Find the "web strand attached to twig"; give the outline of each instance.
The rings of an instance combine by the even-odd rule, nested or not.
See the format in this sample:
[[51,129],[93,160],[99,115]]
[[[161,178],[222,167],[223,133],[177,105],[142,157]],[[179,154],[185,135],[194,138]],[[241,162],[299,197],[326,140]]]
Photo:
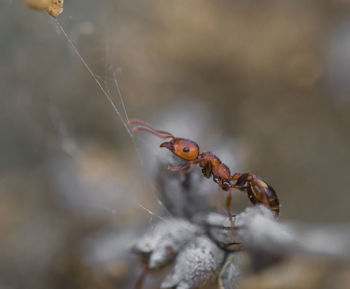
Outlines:
[[[99,78],[92,70],[68,35],[65,31],[63,27],[58,20],[54,17],[52,17],[53,21],[62,33],[69,44],[84,66],[96,83],[103,94],[111,105],[115,112],[118,117],[121,121],[128,134],[130,137],[139,160],[142,169],[145,168],[141,155],[136,143],[134,134],[133,134],[128,125],[127,122],[129,120],[124,99],[121,92],[118,80],[117,80],[115,72],[113,72],[114,83],[117,89],[117,92],[122,105],[123,111],[126,119],[125,121],[121,113],[114,102],[111,96],[109,89],[106,90],[102,84],[104,81],[99,79]],[[156,200],[158,205],[164,208],[167,213],[171,215],[169,211],[157,196],[156,197],[154,191],[152,191],[153,196]],[[155,216],[164,221],[164,219],[143,206],[136,202],[138,206],[150,214],[151,216]]]

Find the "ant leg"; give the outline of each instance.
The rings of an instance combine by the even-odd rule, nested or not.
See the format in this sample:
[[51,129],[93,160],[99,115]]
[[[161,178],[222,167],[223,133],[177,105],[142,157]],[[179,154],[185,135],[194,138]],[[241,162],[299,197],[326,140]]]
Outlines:
[[231,191],[228,191],[228,194],[226,200],[226,208],[227,212],[231,225],[231,234],[234,235],[234,223],[232,217],[231,211],[230,208],[231,208],[232,196]]
[[140,276],[139,276],[135,285],[135,288],[133,289],[142,289],[144,282],[149,270],[147,266],[145,266],[142,271]]
[[192,170],[193,169],[193,165],[188,165],[187,163],[182,166],[180,167],[172,167],[168,166],[167,169],[173,171],[179,171],[181,175],[189,174]]
[[181,171],[186,168],[188,168],[192,166],[192,162],[188,162],[183,165],[179,167],[174,167],[168,166],[168,170],[175,171]]
[[257,195],[258,195],[256,190],[255,186],[257,186],[260,192],[260,194],[263,198],[264,200],[262,203],[266,206],[271,209],[269,203],[267,196],[265,192],[265,190],[261,183],[261,182],[254,174],[250,173],[248,173],[248,177],[249,179],[248,181],[252,189],[255,193]]
[[[239,185],[241,186],[234,184],[236,185],[233,185],[229,188],[234,188],[246,193],[247,193],[249,199],[252,204],[255,205],[260,202],[258,200],[257,198],[256,198],[251,187],[251,185]],[[248,184],[250,184],[249,182]]]
[[203,175],[207,178],[211,178],[210,177],[212,174],[212,163],[209,161],[207,161],[203,167],[202,165],[202,171]]
[[184,169],[192,166],[201,162],[204,159],[198,159],[190,161],[187,162],[183,165],[179,167],[174,167],[168,166],[168,170],[175,171],[180,171]]

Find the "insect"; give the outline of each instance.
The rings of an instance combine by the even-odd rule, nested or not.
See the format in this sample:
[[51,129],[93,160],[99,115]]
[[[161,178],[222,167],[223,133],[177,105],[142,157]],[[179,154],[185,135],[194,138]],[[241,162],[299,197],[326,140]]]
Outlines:
[[237,189],[243,192],[247,193],[249,199],[253,205],[262,204],[272,210],[278,218],[279,212],[279,201],[275,190],[266,182],[252,173],[235,173],[231,175],[230,169],[214,154],[210,151],[206,152],[201,152],[198,144],[192,140],[176,137],[167,131],[155,129],[145,122],[137,120],[130,120],[128,124],[134,126],[132,131],[144,131],[153,134],[162,139],[170,139],[170,141],[163,142],[160,146],[169,149],[174,155],[188,162],[179,167],[173,167],[169,166],[168,169],[174,171],[180,171],[191,167],[198,164],[202,170],[203,175],[207,178],[212,177],[215,183],[217,183],[221,189],[228,192],[225,205],[231,225],[232,235],[234,232],[234,225],[230,209],[232,200],[231,189]]
[[55,17],[62,13],[63,12],[63,8],[64,0],[26,0],[25,2],[27,6],[33,9],[38,10],[46,10],[51,16]]

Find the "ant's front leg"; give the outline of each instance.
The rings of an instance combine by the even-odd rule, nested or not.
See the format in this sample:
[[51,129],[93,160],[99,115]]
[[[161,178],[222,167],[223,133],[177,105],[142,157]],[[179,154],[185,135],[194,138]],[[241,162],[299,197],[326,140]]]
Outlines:
[[192,166],[191,162],[188,162],[183,165],[179,167],[174,167],[168,166],[167,169],[173,171],[182,171],[182,170],[190,168]]
[[186,168],[188,168],[201,162],[204,159],[198,159],[190,161],[189,161],[182,165],[183,166],[178,167],[174,167],[168,166],[168,170],[175,171],[180,171]]

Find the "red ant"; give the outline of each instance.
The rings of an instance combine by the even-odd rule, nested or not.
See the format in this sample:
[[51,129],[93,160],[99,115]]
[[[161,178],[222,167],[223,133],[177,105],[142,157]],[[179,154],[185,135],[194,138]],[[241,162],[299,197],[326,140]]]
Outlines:
[[230,189],[237,189],[247,193],[252,204],[263,204],[274,212],[277,217],[279,214],[279,201],[275,190],[266,182],[250,172],[241,174],[239,173],[231,174],[230,170],[217,156],[210,152],[204,152],[200,153],[199,145],[196,142],[186,139],[174,137],[171,133],[161,130],[156,130],[148,124],[142,121],[136,120],[130,120],[128,125],[134,125],[133,131],[145,131],[153,134],[163,139],[167,139],[171,138],[171,140],[167,142],[163,142],[160,146],[168,149],[179,158],[187,161],[185,164],[179,167],[168,167],[169,170],[178,171],[185,169],[197,164],[202,168],[203,175],[207,178],[213,176],[213,180],[220,186],[222,190],[229,192],[226,201],[226,209],[230,220],[232,233],[233,235],[234,226],[230,209],[232,198]]

